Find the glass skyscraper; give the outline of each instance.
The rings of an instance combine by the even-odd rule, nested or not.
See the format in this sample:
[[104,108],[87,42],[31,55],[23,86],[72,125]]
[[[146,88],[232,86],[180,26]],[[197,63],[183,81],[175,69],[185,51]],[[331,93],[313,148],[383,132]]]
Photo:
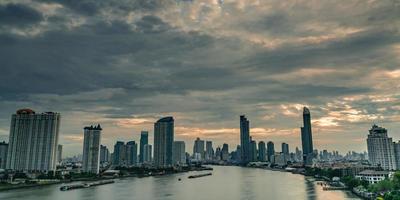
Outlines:
[[99,174],[100,155],[101,133],[102,129],[100,125],[96,126],[85,127],[84,132],[83,153],[83,158],[82,171],[92,173]]
[[174,136],[174,121],[173,117],[166,117],[157,121],[154,125],[154,165],[159,168],[162,168],[172,166],[173,162],[172,161],[172,155]]
[[303,159],[304,165],[312,165],[313,153],[313,145],[312,134],[311,121],[311,117],[309,109],[306,107],[304,107],[303,112],[303,127],[301,127],[301,135],[302,143]]
[[240,132],[241,150],[241,163],[243,164],[247,164],[249,161],[250,163],[250,127],[249,120],[244,116],[246,115],[241,115],[240,118]]
[[143,163],[144,159],[143,158],[144,146],[148,144],[148,131],[141,131],[141,135],[140,140],[139,161],[141,163]]

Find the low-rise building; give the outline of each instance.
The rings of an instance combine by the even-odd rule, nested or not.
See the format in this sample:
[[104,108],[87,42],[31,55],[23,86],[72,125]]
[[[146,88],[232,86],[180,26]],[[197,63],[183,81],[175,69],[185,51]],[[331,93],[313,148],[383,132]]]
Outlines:
[[369,184],[374,184],[379,182],[383,180],[391,178],[393,176],[394,172],[386,171],[380,171],[368,170],[364,170],[356,175],[356,179],[357,178],[360,180],[364,180],[369,182]]

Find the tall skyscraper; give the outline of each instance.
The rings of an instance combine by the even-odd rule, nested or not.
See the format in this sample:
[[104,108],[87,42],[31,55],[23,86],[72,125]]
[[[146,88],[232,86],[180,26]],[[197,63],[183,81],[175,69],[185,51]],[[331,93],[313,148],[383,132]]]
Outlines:
[[241,163],[243,164],[247,164],[250,160],[250,127],[249,120],[244,116],[246,115],[241,115],[240,118],[240,132],[241,150]]
[[199,160],[203,160],[204,158],[204,152],[205,154],[204,147],[204,140],[202,140],[199,138],[198,138],[194,141],[193,152],[193,157],[197,157],[201,159]]
[[290,155],[289,154],[289,145],[286,143],[282,143],[281,145],[282,153],[286,156]]
[[114,144],[113,160],[112,164],[115,166],[125,166],[127,165],[126,150],[126,146],[124,142],[122,141],[117,141],[115,145]]
[[7,143],[4,141],[0,143],[0,169],[5,169],[6,167],[7,156],[8,150],[8,143]]
[[261,141],[258,144],[258,160],[261,162],[265,162],[266,160],[266,147],[265,142]]
[[208,160],[212,160],[214,156],[214,152],[212,144],[212,141],[206,141],[206,154],[205,159]]
[[106,146],[102,145],[100,147],[100,163],[102,164],[111,162],[110,161],[110,155],[109,150]]
[[221,151],[221,159],[224,161],[228,161],[229,157],[229,145],[225,143],[224,143],[222,148]]
[[312,165],[313,153],[313,145],[312,134],[311,121],[311,117],[309,109],[306,107],[304,107],[303,112],[303,127],[301,127],[302,150],[303,152],[303,161],[305,165]]
[[100,125],[96,125],[98,126],[94,126],[86,127],[84,129],[84,133],[83,154],[83,161],[82,170],[85,172],[99,174],[100,155],[101,133],[102,129]]
[[146,144],[145,146],[144,144],[143,150],[144,148],[143,153],[143,163],[146,164],[150,164],[152,161],[152,145]]
[[250,161],[252,162],[256,162],[258,158],[257,153],[257,145],[256,141],[252,140],[251,139],[250,146]]
[[139,160],[140,163],[143,163],[143,157],[144,145],[148,144],[148,131],[141,131],[140,145]]
[[383,169],[388,170],[394,170],[397,168],[396,163],[394,149],[392,140],[393,139],[388,137],[386,129],[378,126],[377,125],[373,125],[369,132],[367,140],[367,144],[369,159],[370,163],[374,166],[381,166]]
[[154,125],[154,165],[159,168],[163,168],[165,167],[172,166],[172,150],[174,138],[174,121],[173,117],[166,117],[157,121]]
[[185,142],[183,141],[174,141],[173,146],[173,164],[181,166],[186,164],[186,159]]
[[126,145],[126,155],[127,165],[129,166],[133,166],[137,164],[137,149],[138,149],[137,145],[135,141],[128,141]]
[[63,147],[62,145],[58,145],[57,150],[57,161],[59,165],[62,161],[62,157]]
[[17,113],[12,115],[9,140],[9,144],[7,158],[6,169],[22,171],[53,171],[56,169],[57,157],[57,148],[59,135],[60,113],[48,112],[37,114],[32,110],[28,109],[21,109],[16,112]]
[[272,161],[271,158],[275,153],[274,144],[272,141],[269,141],[267,144],[267,161],[271,162]]

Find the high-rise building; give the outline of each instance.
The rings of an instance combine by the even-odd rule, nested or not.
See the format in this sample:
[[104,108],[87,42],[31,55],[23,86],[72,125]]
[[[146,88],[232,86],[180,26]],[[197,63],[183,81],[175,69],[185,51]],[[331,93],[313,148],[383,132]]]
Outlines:
[[394,142],[393,144],[394,148],[394,152],[395,156],[396,166],[397,170],[400,170],[400,141],[396,143]]
[[128,166],[133,166],[137,164],[137,149],[138,149],[137,145],[135,141],[128,141],[126,145],[126,162]]
[[5,169],[6,167],[7,156],[8,150],[8,143],[7,143],[4,141],[0,143],[0,169]]
[[172,150],[174,138],[174,121],[173,117],[166,117],[157,121],[154,125],[154,165],[159,168],[163,168],[165,167],[172,166]]
[[311,115],[309,109],[306,107],[304,107],[303,112],[303,127],[301,127],[302,150],[303,152],[303,161],[305,165],[312,165],[313,153],[313,143],[312,136],[311,119]]
[[241,152],[242,154],[241,146],[239,145],[237,145],[236,152],[236,160],[239,164],[242,160],[242,159]]
[[109,150],[106,146],[102,145],[100,147],[100,163],[102,164],[111,162],[110,161],[110,155]]
[[115,145],[114,146],[113,158],[113,162],[112,162],[114,166],[125,166],[127,165],[126,150],[126,146],[124,142],[122,141],[117,141]]
[[252,140],[251,139],[250,146],[250,161],[252,162],[256,162],[258,158],[257,153],[257,145],[256,141]]
[[143,155],[143,163],[148,164],[150,164],[152,161],[152,145],[146,144],[145,146],[144,144],[143,150],[144,148]]
[[205,159],[208,160],[212,160],[214,156],[214,152],[212,144],[212,141],[206,141],[206,152]]
[[100,156],[100,155],[101,133],[102,129],[100,125],[96,125],[98,126],[94,126],[86,127],[84,129],[84,133],[83,154],[83,161],[82,168],[83,172],[85,172],[99,174]]
[[367,140],[367,145],[369,158],[369,162],[374,166],[379,166],[386,170],[394,170],[397,168],[396,163],[394,149],[392,140],[393,139],[388,137],[386,129],[378,126],[377,125],[373,125],[369,132]]
[[193,157],[201,158],[199,159],[202,160],[204,159],[204,140],[200,140],[200,138],[198,138],[194,141],[193,152]]
[[241,150],[241,159],[242,164],[247,164],[250,160],[250,124],[245,115],[241,115],[240,118],[240,132]]
[[17,113],[12,115],[10,131],[9,142],[7,157],[6,169],[21,171],[53,171],[56,169],[57,157],[57,148],[59,135],[60,113],[48,112],[37,114],[32,110],[28,109],[21,109],[16,112]]
[[62,157],[63,147],[62,145],[58,145],[57,150],[57,161],[59,165],[62,161]]
[[261,162],[265,162],[266,160],[266,147],[265,142],[261,141],[258,144],[258,160]]
[[220,147],[219,146],[216,148],[215,155],[215,160],[221,160],[222,158],[222,152]]
[[228,161],[229,157],[229,148],[228,144],[224,143],[222,148],[221,151],[221,159],[224,161]]
[[186,159],[185,142],[183,141],[174,141],[173,146],[173,164],[181,166],[186,164]]
[[267,161],[272,162],[271,157],[274,156],[275,153],[274,144],[272,141],[269,141],[267,144]]
[[143,163],[143,155],[144,145],[148,144],[148,131],[141,131],[140,144],[139,160],[140,163]]
[[281,145],[282,153],[286,156],[290,155],[289,154],[289,145],[286,143],[282,143]]

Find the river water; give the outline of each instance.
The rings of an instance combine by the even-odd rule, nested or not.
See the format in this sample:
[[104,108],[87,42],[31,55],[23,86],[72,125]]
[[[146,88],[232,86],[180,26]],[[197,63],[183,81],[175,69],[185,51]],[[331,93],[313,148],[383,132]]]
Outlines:
[[[119,179],[113,184],[106,185],[90,188],[67,191],[59,191],[60,185],[54,185],[38,188],[24,189],[0,192],[0,200],[326,200],[359,199],[348,192],[338,191],[323,191],[322,188],[304,176],[283,172],[265,170],[261,169],[226,166],[213,166],[213,175],[194,179],[187,179],[188,175],[204,173],[207,172],[193,172],[156,177],[134,178]],[[178,178],[183,179],[178,182]]]

